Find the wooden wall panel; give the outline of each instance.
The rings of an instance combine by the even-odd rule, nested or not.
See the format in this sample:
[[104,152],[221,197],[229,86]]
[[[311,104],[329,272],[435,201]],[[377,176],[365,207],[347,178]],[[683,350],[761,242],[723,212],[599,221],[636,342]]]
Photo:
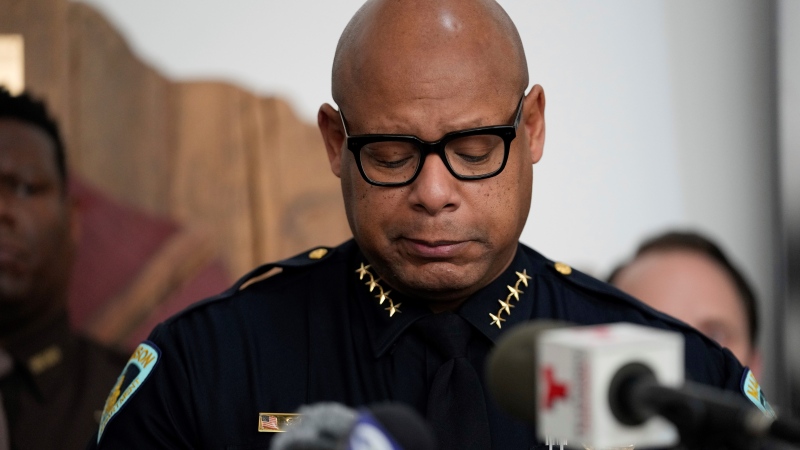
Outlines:
[[71,3],[69,12],[70,36],[70,81],[71,85],[70,112],[72,116],[72,151],[74,167],[90,182],[116,198],[151,212],[165,215],[170,213],[169,190],[173,159],[173,142],[171,120],[173,115],[172,83],[139,60],[114,28],[98,13],[87,5],[79,3]]
[[[259,256],[265,260],[274,260],[317,245],[335,245],[350,237],[350,231],[345,217],[339,179],[331,172],[322,138],[316,126],[300,121],[284,101],[277,99],[263,99],[262,104],[267,147],[256,156],[262,161],[258,165],[263,174],[254,185],[264,203],[256,209],[262,212],[256,227],[269,233],[259,250]],[[268,204],[266,199],[272,199]]]
[[172,194],[173,214],[180,221],[189,223],[198,222],[205,223],[211,228],[230,271],[235,276],[247,271],[255,264],[253,236],[252,202],[250,184],[251,153],[246,146],[242,116],[248,111],[247,104],[254,101],[253,96],[229,84],[206,82],[177,84],[176,95],[176,127],[175,162],[172,180]]
[[330,171],[323,143],[317,127],[299,120],[284,101],[270,98],[262,99],[226,83],[180,83],[178,87],[177,151],[173,192],[174,214],[182,221],[201,221],[212,225],[232,274],[240,274],[259,264],[286,257],[316,245],[335,245],[348,238],[350,233],[343,210],[339,181]]
[[245,144],[250,150],[249,154],[250,162],[248,174],[250,181],[248,188],[251,200],[253,239],[253,266],[279,258],[270,258],[272,253],[264,249],[274,249],[281,240],[278,221],[268,219],[279,216],[283,201],[283,185],[282,181],[283,171],[279,163],[279,155],[276,151],[275,140],[270,124],[274,119],[273,108],[263,106],[273,104],[277,100],[254,98],[244,105],[246,111],[243,116],[242,127]]
[[[68,3],[63,0],[0,0],[0,34],[22,34],[24,38],[26,89],[40,98],[45,98],[52,113],[63,125],[69,124],[68,104],[69,98],[68,67],[69,55],[67,39],[67,19]],[[63,130],[68,139],[68,130]]]

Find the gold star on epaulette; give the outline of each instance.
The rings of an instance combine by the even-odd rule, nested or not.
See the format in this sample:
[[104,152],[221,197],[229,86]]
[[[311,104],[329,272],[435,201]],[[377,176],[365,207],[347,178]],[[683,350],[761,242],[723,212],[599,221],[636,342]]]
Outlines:
[[368,270],[370,267],[370,265],[364,265],[364,263],[361,263],[359,268],[355,271],[357,272],[359,276],[359,280],[363,280],[364,276],[366,276],[369,274]]
[[507,302],[502,300],[498,300],[501,305],[501,307],[500,311],[504,311],[507,312],[505,313],[510,315],[510,308],[512,308],[515,306]]
[[518,277],[519,277],[519,281],[526,287],[528,287],[528,280],[529,280],[533,279],[526,273],[526,269],[523,269],[522,273],[518,272],[515,272]]
[[394,303],[390,301],[390,306],[384,309],[390,312],[389,313],[390,317],[391,317],[396,313],[401,313],[400,309],[399,308],[402,304],[403,303],[394,304]]
[[502,328],[501,323],[505,321],[506,320],[501,317],[499,312],[498,315],[490,314],[491,319],[492,317],[492,321],[490,325],[496,325],[499,327],[497,328]]
[[522,292],[515,287],[509,286],[507,286],[511,294],[510,295],[514,297],[518,302],[519,300],[519,294]]

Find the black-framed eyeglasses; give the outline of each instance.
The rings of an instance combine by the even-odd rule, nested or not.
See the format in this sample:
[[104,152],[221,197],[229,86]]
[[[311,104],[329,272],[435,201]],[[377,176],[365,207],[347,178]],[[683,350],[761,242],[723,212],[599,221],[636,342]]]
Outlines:
[[437,154],[454,177],[460,180],[476,180],[488,178],[498,175],[504,168],[507,162],[511,143],[516,136],[516,131],[521,118],[523,95],[518,104],[513,125],[486,126],[451,132],[434,142],[424,141],[413,135],[379,134],[368,134],[351,136],[348,131],[345,118],[341,110],[339,112],[345,132],[347,148],[354,154],[358,169],[366,182],[377,186],[403,186],[412,183],[420,173],[426,157],[431,153]]

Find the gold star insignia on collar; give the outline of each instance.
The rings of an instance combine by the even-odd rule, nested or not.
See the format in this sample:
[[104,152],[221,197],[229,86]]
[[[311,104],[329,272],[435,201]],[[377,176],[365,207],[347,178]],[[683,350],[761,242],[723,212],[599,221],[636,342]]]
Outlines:
[[526,269],[523,269],[522,273],[519,272],[515,272],[518,277],[519,277],[519,281],[526,287],[528,286],[528,280],[529,280],[533,279],[526,273]]
[[378,283],[379,279],[375,279],[371,276],[370,275],[370,280],[366,283],[365,284],[369,286],[369,291],[372,292],[375,288],[379,288],[380,286]]
[[519,289],[520,283],[526,287],[528,286],[528,280],[532,279],[527,273],[525,269],[521,272],[515,272],[518,278],[514,286],[506,285],[509,292],[505,300],[499,299],[500,308],[496,314],[489,314],[492,320],[489,326],[496,325],[500,330],[502,327],[501,323],[505,321],[505,319],[501,317],[504,312],[507,316],[511,314],[511,310],[514,306],[511,302],[512,300],[520,301],[520,295],[524,292]]
[[501,317],[499,312],[498,315],[496,315],[489,313],[491,314],[489,314],[492,319],[492,323],[489,325],[496,325],[499,327],[497,328],[502,328],[501,323],[505,321],[505,319]]
[[379,305],[383,305],[387,301],[389,302],[389,306],[384,309],[389,312],[389,316],[391,317],[396,313],[401,313],[400,309],[401,303],[395,304],[389,295],[392,291],[384,291],[383,287],[380,284],[380,279],[374,277],[372,273],[369,271],[370,265],[366,265],[362,262],[359,268],[355,271],[359,276],[359,280],[363,280],[364,276],[370,279],[365,283],[369,288],[369,292],[373,292],[377,288],[379,293],[374,296],[379,301]]
[[359,280],[363,280],[363,278],[369,274],[368,270],[370,267],[370,265],[365,265],[361,263],[359,268],[355,271],[357,272],[359,276]]
[[391,299],[388,297],[391,292],[392,291],[388,291],[384,292],[382,291],[375,297],[379,299],[379,304],[382,305],[386,300]]
[[402,304],[403,303],[399,303],[395,304],[390,301],[390,303],[389,307],[385,308],[385,310],[389,311],[389,316],[391,317],[396,313],[400,313],[402,312],[398,309]]

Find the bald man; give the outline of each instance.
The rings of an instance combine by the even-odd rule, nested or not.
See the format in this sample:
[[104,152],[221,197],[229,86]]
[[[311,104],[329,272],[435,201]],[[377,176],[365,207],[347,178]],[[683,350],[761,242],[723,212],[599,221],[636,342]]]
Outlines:
[[[365,3],[344,30],[335,54],[332,81],[334,105],[323,104],[317,117],[333,174],[340,178],[346,211],[354,238],[337,248],[317,248],[293,258],[256,269],[223,294],[200,303],[158,326],[141,346],[109,398],[92,448],[267,448],[274,433],[297,421],[292,414],[301,404],[330,401],[356,407],[392,399],[409,404],[430,422],[442,449],[519,449],[546,448],[535,439],[535,428],[512,419],[500,411],[486,390],[483,361],[497,340],[514,327],[536,318],[555,318],[582,324],[628,321],[685,333],[687,377],[723,388],[738,389],[745,372],[733,356],[696,331],[563,264],[552,262],[517,241],[529,214],[534,164],[542,157],[545,133],[543,87],[528,87],[527,61],[515,26],[499,5],[487,0],[376,0]],[[255,280],[278,266],[281,274]]]

